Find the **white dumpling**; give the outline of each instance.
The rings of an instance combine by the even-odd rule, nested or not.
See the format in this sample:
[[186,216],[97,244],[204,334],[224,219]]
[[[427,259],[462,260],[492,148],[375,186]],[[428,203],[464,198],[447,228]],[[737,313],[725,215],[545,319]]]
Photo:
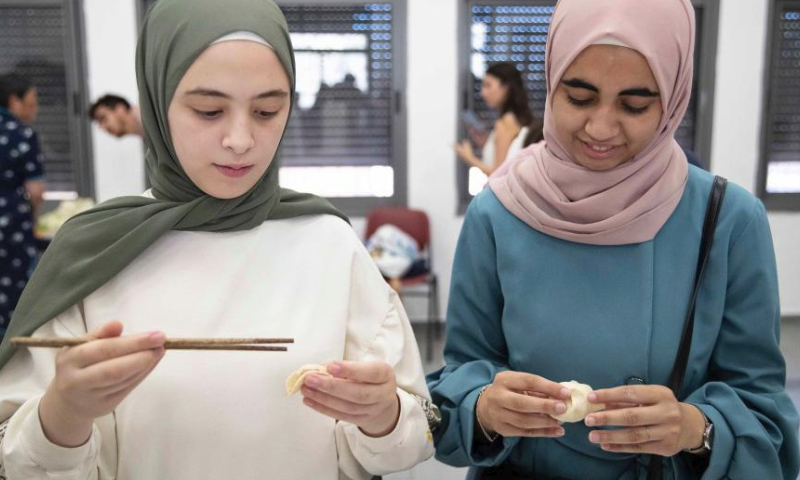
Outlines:
[[579,383],[574,381],[559,383],[572,391],[571,398],[565,401],[567,409],[563,414],[557,415],[552,415],[552,417],[559,421],[572,423],[583,421],[586,416],[591,413],[603,410],[606,406],[602,404],[594,404],[588,401],[588,394],[594,390],[588,385]]
[[297,393],[303,385],[306,377],[310,374],[315,373],[324,376],[331,376],[327,371],[326,367],[322,365],[308,364],[309,365],[304,365],[292,373],[286,380],[286,389],[287,395],[291,395]]

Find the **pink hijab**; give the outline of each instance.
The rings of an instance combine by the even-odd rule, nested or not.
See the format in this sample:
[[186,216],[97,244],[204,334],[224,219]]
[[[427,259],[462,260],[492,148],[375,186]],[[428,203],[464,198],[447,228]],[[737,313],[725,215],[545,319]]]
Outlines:
[[[639,243],[653,239],[675,209],[682,196],[687,180],[688,167],[685,155],[675,140],[674,135],[687,109],[691,92],[695,30],[694,9],[688,0],[559,0],[550,27],[546,56],[546,69],[548,93],[544,118],[544,142],[526,148],[491,176],[490,187],[506,208],[537,231],[569,241],[600,245],[618,245]],[[557,137],[552,108],[553,93],[564,73],[578,55],[588,46],[608,43],[626,46],[636,50],[646,58],[657,82],[664,112],[656,135],[642,152],[628,162],[607,171],[593,171],[577,164]]]

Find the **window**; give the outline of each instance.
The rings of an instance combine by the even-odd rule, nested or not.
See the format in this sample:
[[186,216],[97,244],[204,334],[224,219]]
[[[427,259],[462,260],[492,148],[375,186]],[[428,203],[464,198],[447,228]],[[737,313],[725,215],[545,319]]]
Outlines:
[[402,24],[404,1],[374,3],[342,3],[278,0],[289,25],[297,63],[297,96],[294,110],[280,150],[282,186],[325,196],[350,214],[361,214],[378,205],[405,203],[405,116],[402,101],[404,74]]
[[[546,97],[545,70],[545,50],[550,20],[556,4],[556,0],[531,0],[527,1],[501,0],[462,0],[463,7],[460,22],[462,26],[460,58],[462,59],[461,72],[462,110],[474,111],[483,123],[490,126],[496,119],[496,114],[487,108],[480,95],[481,80],[488,65],[495,62],[511,62],[516,64],[522,75],[528,90],[531,109],[537,118],[542,118]],[[684,148],[695,151],[703,163],[708,166],[713,105],[714,62],[700,62],[704,58],[715,58],[718,14],[718,0],[694,0],[698,33],[695,56],[695,77],[692,96],[688,110],[676,134],[676,139]],[[469,168],[459,160],[457,168],[459,192],[459,209],[463,212],[472,197],[484,187],[487,177],[477,168]],[[466,138],[466,131],[461,125],[459,138]]]
[[[372,3],[332,0],[276,0],[288,22],[296,59],[296,102],[279,153],[281,165],[280,182],[283,187],[325,196],[349,215],[363,215],[376,206],[406,203],[406,116],[403,98],[405,75],[405,40],[404,36],[405,4],[404,0],[387,0],[380,3]],[[156,0],[142,0],[140,11],[144,12]]]
[[764,128],[762,138],[762,152],[758,187],[760,196],[769,209],[784,210],[800,210],[800,1],[777,0],[772,4],[769,53],[770,66],[766,86]]
[[79,0],[0,0],[0,69],[0,73],[17,72],[30,78],[38,90],[39,112],[33,126],[39,135],[43,154],[47,185],[46,200],[57,200],[93,195],[93,181],[88,122],[84,110],[86,95],[82,47],[82,13]]

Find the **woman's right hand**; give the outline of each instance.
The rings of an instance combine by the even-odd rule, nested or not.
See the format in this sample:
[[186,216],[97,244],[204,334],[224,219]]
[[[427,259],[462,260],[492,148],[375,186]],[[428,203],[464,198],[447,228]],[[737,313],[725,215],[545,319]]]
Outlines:
[[120,322],[114,321],[103,325],[88,336],[98,339],[78,346],[61,349],[56,358],[56,373],[40,403],[39,416],[45,435],[52,443],[65,447],[75,447],[84,444],[90,436],[94,419],[111,413],[128,394],[141,383],[163,358],[165,334],[160,331],[121,337],[123,326]]
[[469,140],[463,140],[454,146],[454,149],[460,159],[469,165],[474,166],[480,162],[474,154]]
[[479,398],[476,413],[479,422],[488,433],[511,437],[559,437],[565,434],[560,422],[550,417],[566,411],[566,404],[562,401],[570,398],[571,392],[561,385],[533,374],[509,371],[497,373],[492,384],[486,388]]

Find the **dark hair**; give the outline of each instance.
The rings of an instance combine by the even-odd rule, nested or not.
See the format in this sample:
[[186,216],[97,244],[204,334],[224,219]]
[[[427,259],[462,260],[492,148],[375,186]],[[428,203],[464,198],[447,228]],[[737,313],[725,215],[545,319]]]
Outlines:
[[522,144],[523,148],[535,143],[539,143],[544,139],[543,132],[544,125],[543,121],[535,117],[532,122],[528,126],[529,130],[527,135]]
[[491,64],[486,71],[486,75],[491,75],[499,80],[502,84],[508,88],[507,96],[504,103],[501,108],[501,114],[512,112],[517,118],[521,125],[529,125],[533,120],[533,116],[528,103],[528,95],[521,75],[514,64],[505,62]]
[[514,64],[507,62],[493,63],[487,68],[486,74],[491,75],[499,80],[504,85],[508,88],[507,97],[501,109],[501,115],[511,111],[517,118],[520,125],[527,126],[529,130],[527,135],[523,142],[523,147],[543,140],[543,122],[535,117],[529,106],[528,99],[528,95],[521,74]]
[[29,79],[26,77],[16,73],[11,73],[0,76],[0,107],[8,108],[11,95],[21,99],[34,87],[33,86]]
[[90,107],[88,113],[90,118],[94,119],[95,114],[97,109],[102,106],[112,109],[119,105],[123,105],[126,110],[130,110],[131,106],[129,102],[123,97],[111,94],[108,94],[103,96],[94,102]]

